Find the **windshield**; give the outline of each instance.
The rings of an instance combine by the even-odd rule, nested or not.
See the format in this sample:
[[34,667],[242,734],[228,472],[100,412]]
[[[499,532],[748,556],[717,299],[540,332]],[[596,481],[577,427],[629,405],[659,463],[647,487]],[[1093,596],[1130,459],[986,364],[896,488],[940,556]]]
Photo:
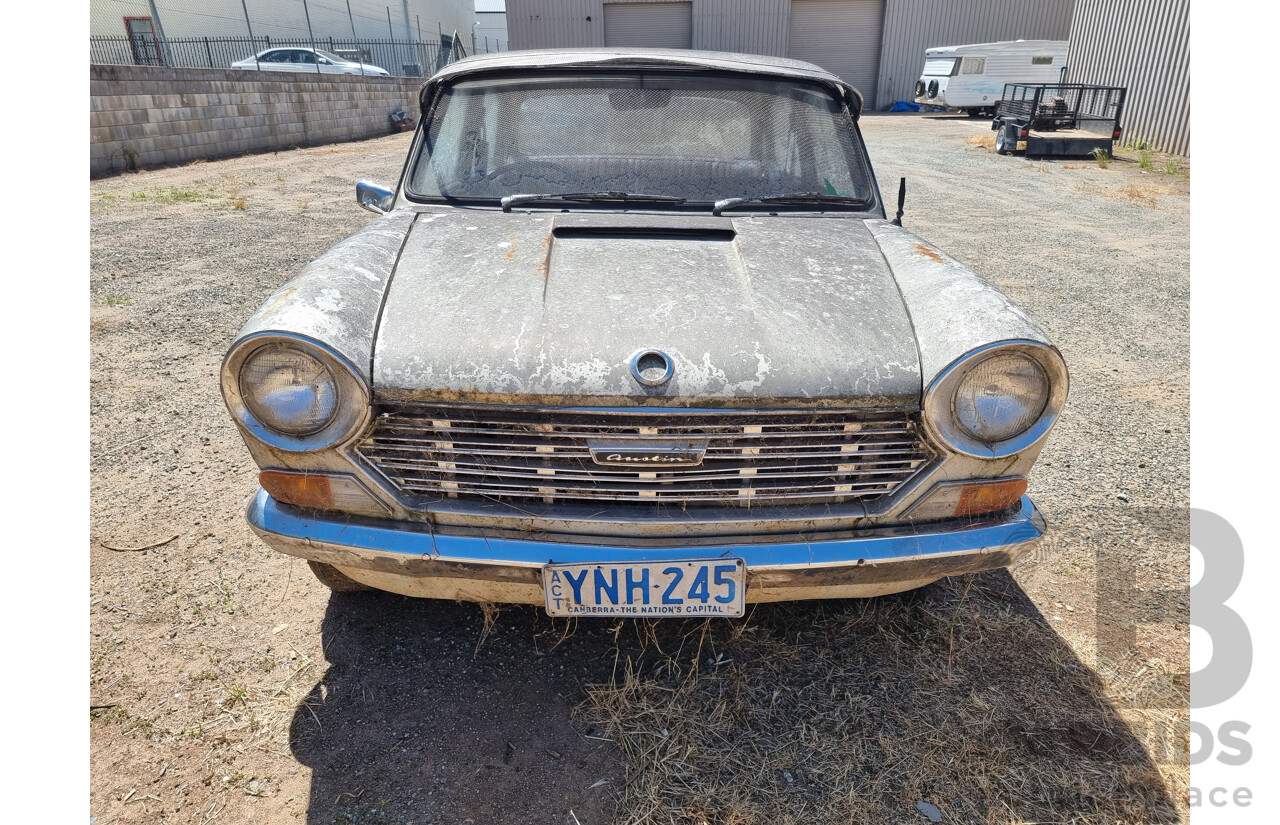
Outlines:
[[636,72],[630,73],[468,80],[443,91],[409,178],[409,193],[419,196],[493,200],[517,194],[622,193],[709,203],[732,197],[761,197],[808,192],[873,201],[874,195],[862,145],[851,117],[833,91],[821,85],[767,78]]
[[335,63],[343,63],[348,62],[348,60],[334,53],[319,49],[315,49],[317,54]]
[[944,58],[927,58],[925,64],[923,72],[923,76],[951,76],[955,65],[956,59],[952,57]]

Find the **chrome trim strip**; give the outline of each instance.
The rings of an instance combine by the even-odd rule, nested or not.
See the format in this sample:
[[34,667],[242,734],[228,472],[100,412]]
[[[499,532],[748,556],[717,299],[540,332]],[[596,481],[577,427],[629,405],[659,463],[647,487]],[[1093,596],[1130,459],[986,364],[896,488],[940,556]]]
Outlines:
[[[277,502],[261,489],[250,502],[245,515],[252,529],[279,552],[329,563],[408,575],[446,575],[483,580],[519,577],[518,569],[537,570],[550,561],[587,563],[603,559],[668,560],[706,557],[708,544],[688,546],[676,539],[668,546],[631,547],[600,540],[591,544],[565,543],[543,532],[551,541],[450,534],[421,523],[355,518],[299,510]],[[1009,560],[991,566],[1003,566],[1023,554],[1046,530],[1045,522],[1029,498],[1024,496],[1016,510],[966,526],[943,522],[856,531],[856,537],[824,541],[812,535],[779,534],[771,544],[736,543],[731,536],[712,546],[723,555],[743,558],[750,572],[809,571],[820,568],[857,568],[924,560],[953,559],[955,570],[967,571],[966,557],[1004,552]]]

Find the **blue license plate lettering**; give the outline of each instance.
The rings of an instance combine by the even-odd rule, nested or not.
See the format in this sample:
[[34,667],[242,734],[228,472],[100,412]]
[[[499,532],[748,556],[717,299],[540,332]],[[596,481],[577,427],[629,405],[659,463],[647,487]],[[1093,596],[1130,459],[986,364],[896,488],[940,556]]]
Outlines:
[[705,616],[741,616],[744,609],[746,586],[745,562],[736,558],[670,561],[566,563],[549,563],[543,567],[543,581],[547,613],[556,616],[630,616],[639,618]]

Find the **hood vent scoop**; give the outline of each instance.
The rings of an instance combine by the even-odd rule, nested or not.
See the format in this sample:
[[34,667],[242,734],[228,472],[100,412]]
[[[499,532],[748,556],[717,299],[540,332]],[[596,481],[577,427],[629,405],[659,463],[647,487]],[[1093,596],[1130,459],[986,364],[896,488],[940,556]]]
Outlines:
[[695,217],[686,214],[664,215],[584,215],[557,215],[553,224],[552,235],[557,238],[637,236],[654,237],[688,237],[721,240],[732,240],[736,235],[732,220],[727,218]]

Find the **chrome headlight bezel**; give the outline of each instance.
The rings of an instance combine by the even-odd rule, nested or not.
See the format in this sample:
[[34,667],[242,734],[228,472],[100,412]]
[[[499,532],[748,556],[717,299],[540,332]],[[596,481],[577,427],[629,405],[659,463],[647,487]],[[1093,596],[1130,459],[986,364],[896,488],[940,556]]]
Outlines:
[[[994,343],[972,350],[948,366],[935,378],[926,391],[923,405],[925,426],[931,437],[948,450],[965,455],[985,459],[1005,458],[1022,452],[1043,439],[1055,423],[1065,403],[1069,387],[1069,375],[1061,354],[1051,345],[1029,340],[1011,340]],[[1008,354],[1024,356],[1034,361],[1044,373],[1048,382],[1048,399],[1038,418],[1027,428],[1015,436],[997,442],[986,442],[974,437],[963,429],[956,420],[954,403],[957,390],[970,371],[990,358]]]
[[[348,440],[363,430],[371,418],[371,393],[365,381],[344,357],[315,340],[303,336],[279,332],[265,332],[251,335],[237,342],[224,359],[221,372],[221,383],[224,400],[233,418],[257,440],[277,449],[293,452],[310,452],[331,448]],[[334,379],[337,397],[337,408],[331,420],[315,432],[304,434],[290,434],[271,428],[250,410],[242,394],[240,378],[245,365],[253,355],[264,347],[282,347],[298,350],[317,360],[326,367]]]

